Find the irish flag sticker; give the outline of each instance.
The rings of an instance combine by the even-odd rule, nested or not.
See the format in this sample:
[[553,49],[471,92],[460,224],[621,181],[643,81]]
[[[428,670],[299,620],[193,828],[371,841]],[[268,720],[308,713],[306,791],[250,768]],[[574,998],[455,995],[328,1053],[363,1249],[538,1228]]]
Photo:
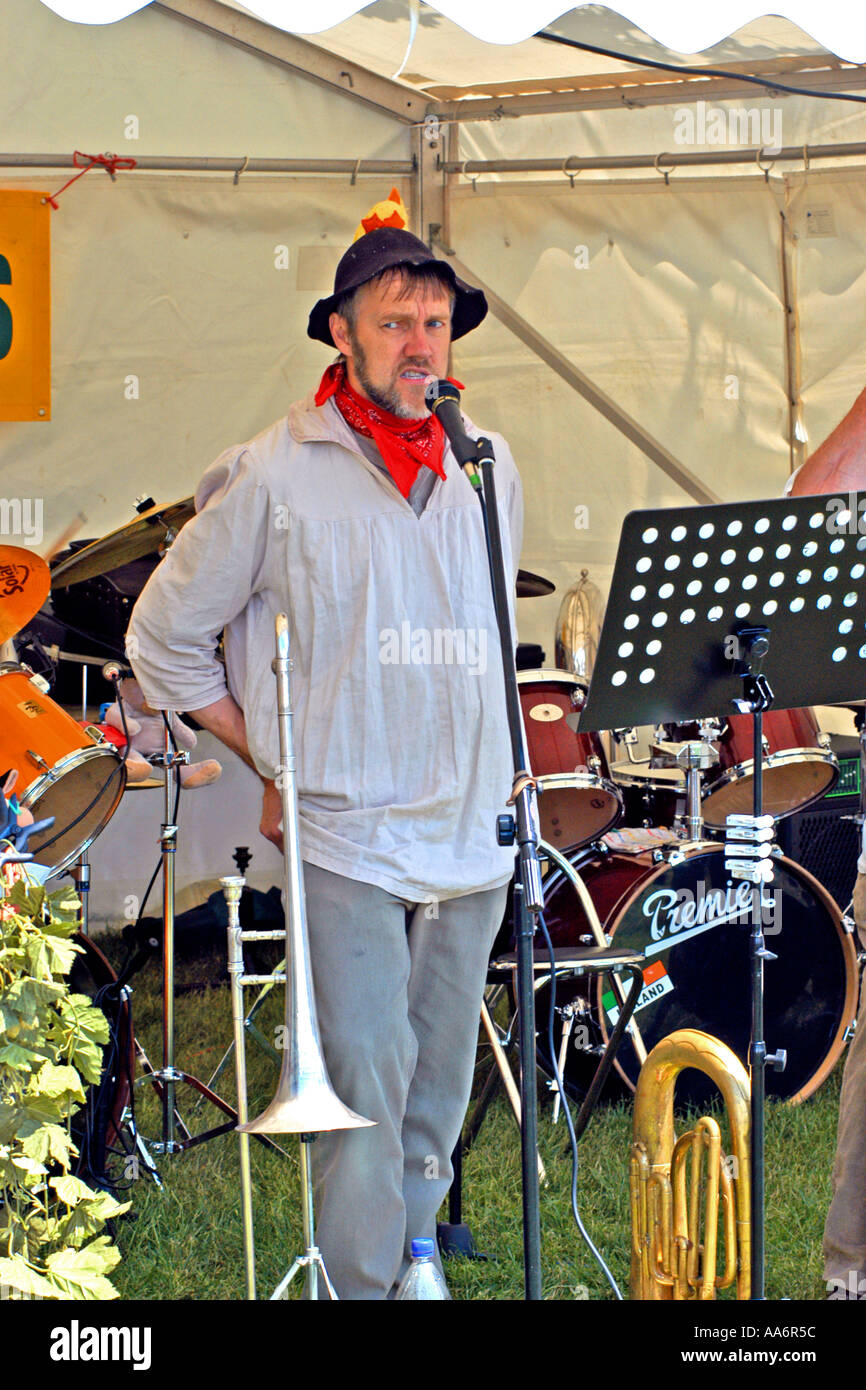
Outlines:
[[[662,961],[659,959],[650,963],[643,971],[644,986],[637,1002],[635,1013],[674,989],[674,987]],[[602,995],[602,1005],[610,1025],[615,1026],[619,1017],[619,1001],[611,987]]]

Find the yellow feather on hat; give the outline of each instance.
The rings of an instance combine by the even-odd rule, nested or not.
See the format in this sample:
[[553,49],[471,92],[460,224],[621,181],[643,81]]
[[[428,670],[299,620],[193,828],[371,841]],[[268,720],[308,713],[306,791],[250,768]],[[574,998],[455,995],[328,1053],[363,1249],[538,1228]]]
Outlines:
[[409,229],[408,214],[398,189],[392,188],[389,197],[374,204],[369,213],[361,219],[353,238],[353,243],[369,232],[386,227]]

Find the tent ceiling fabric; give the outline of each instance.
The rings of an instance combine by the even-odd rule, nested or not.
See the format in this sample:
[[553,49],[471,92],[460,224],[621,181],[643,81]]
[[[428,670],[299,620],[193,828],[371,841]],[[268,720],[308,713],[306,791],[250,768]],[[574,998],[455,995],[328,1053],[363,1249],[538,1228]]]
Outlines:
[[[559,31],[592,43],[589,33],[598,17],[611,16],[624,36],[643,44],[650,37],[677,54],[694,54],[718,45],[762,16],[760,0],[728,0],[724,7],[695,4],[693,0],[623,0],[624,16],[596,4],[565,10],[560,0],[549,0],[546,4],[527,5],[524,0],[499,0],[495,6],[488,0],[438,0],[437,4],[423,5],[421,26],[456,26],[488,45],[522,45],[539,29],[554,23]],[[389,23],[408,31],[408,0],[383,0],[366,7],[354,0],[252,0],[248,6],[234,5],[287,32],[318,35],[328,31],[340,43],[334,31],[350,24],[360,14],[389,12]],[[866,61],[866,9],[847,0],[827,0],[818,8],[812,0],[773,0],[773,9],[806,35],[847,61]],[[150,0],[41,0],[64,19],[83,23],[110,24],[146,7]],[[403,58],[399,53],[392,73]],[[405,50],[405,33],[400,41]],[[453,82],[453,73],[444,78]]]

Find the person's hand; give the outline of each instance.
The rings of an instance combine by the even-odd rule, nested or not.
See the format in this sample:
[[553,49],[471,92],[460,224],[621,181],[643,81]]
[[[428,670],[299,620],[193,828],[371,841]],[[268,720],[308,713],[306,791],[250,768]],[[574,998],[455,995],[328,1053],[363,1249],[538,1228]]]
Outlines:
[[284,848],[282,826],[282,799],[281,794],[273,781],[265,781],[262,808],[262,816],[259,829],[262,835],[282,852]]

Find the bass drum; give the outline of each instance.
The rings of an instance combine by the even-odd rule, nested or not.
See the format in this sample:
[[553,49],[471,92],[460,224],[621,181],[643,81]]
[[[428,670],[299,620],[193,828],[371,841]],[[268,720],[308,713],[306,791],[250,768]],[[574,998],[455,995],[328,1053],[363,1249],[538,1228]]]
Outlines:
[[[775,859],[775,883],[761,887],[732,880],[724,869],[724,846],[704,843],[679,850],[679,862],[655,861],[651,852],[633,856],[586,851],[569,859],[586,884],[603,927],[616,946],[634,949],[646,955],[645,984],[634,1017],[647,1052],[660,1040],[680,1028],[699,1028],[726,1043],[748,1068],[751,1016],[749,938],[754,913],[762,916],[767,948],[778,957],[765,966],[765,1035],[768,1051],[787,1050],[785,1071],[766,1070],[767,1095],[793,1102],[804,1100],[822,1084],[843,1050],[846,1030],[856,1017],[857,959],[853,938],[844,931],[838,905],[813,877],[790,859]],[[590,932],[587,919],[565,874],[559,868],[545,879],[545,919],[554,946],[583,945]],[[582,994],[592,1031],[605,1042],[618,1016],[618,1002],[607,975],[593,985],[560,979],[555,990],[558,1007]],[[584,1094],[596,1060],[570,1045],[564,1075],[566,1089],[579,1099]],[[703,1107],[716,1091],[698,1072],[688,1071],[677,1088],[679,1100]],[[628,1087],[634,1090],[641,1066],[629,1036],[625,1036],[615,1066]],[[536,998],[538,1037],[547,1035],[547,989]],[[544,1043],[540,1064],[549,1071]],[[554,1022],[554,1040],[559,1047],[559,1026]]]

